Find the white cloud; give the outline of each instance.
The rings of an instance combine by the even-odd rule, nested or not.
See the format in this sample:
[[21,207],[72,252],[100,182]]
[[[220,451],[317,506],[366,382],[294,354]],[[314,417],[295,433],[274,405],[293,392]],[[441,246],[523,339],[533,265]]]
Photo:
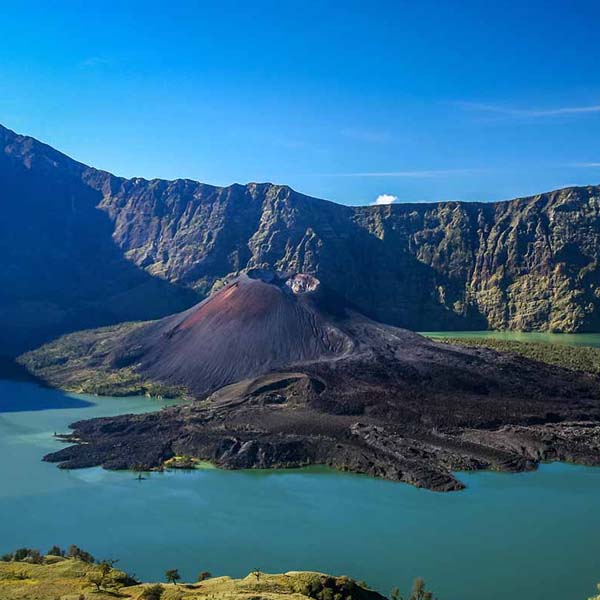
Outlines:
[[499,105],[488,104],[472,102],[456,102],[455,104],[465,110],[502,115],[507,117],[522,118],[538,118],[581,114],[600,113],[600,104],[596,105],[575,106],[557,107],[544,109],[534,108],[517,108]]
[[398,199],[398,197],[390,194],[380,194],[376,199],[373,205],[387,205],[395,203]]
[[577,163],[573,166],[579,167],[588,168],[596,168],[600,167],[600,162],[589,162],[585,163]]

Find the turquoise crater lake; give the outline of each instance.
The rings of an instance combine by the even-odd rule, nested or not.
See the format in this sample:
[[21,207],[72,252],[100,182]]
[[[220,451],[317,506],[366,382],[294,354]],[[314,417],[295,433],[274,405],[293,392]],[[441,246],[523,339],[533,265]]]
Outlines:
[[533,342],[566,345],[579,346],[600,347],[600,333],[563,334],[542,332],[495,331],[457,331],[451,332],[445,331],[431,332],[421,332],[422,335],[435,339],[454,338],[468,338],[491,339],[510,341]]
[[71,422],[92,417],[159,409],[168,403],[146,398],[102,398],[66,394],[27,383],[0,380],[0,553],[25,545],[46,549],[55,543],[65,546],[74,542],[99,557],[120,558],[119,566],[147,580],[161,579],[165,568],[179,568],[185,579],[192,579],[202,570],[239,577],[254,568],[274,572],[304,569],[351,575],[387,594],[395,584],[406,590],[415,576],[423,576],[443,600],[583,600],[591,595],[600,576],[600,469],[561,464],[543,465],[537,472],[513,475],[492,473],[461,473],[469,488],[459,493],[439,494],[401,484],[318,469],[260,472],[230,472],[213,469],[151,473],[146,481],[137,481],[132,473],[90,469],[65,472],[40,460],[44,454],[61,446],[52,433],[66,431]]

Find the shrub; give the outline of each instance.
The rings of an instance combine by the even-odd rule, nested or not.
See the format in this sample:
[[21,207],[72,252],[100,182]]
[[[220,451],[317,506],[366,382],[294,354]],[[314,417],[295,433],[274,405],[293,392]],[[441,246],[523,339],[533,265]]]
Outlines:
[[417,578],[414,582],[412,591],[409,600],[434,600],[432,591],[427,591],[426,588],[425,581],[421,578]]
[[117,591],[132,580],[130,577],[120,571],[114,570],[113,567],[116,561],[112,560],[105,560],[98,563],[98,565],[88,572],[87,578],[90,584],[94,586],[97,591],[106,590]]
[[29,554],[30,550],[29,548],[20,548],[15,551],[13,556],[13,560],[18,561],[22,561],[26,559]]
[[177,581],[181,580],[181,577],[177,569],[170,569],[165,572],[165,577],[167,581],[176,585]]
[[94,557],[89,553],[83,550],[75,545],[70,545],[66,555],[70,558],[75,558],[82,561],[90,564],[95,562]]
[[161,600],[164,592],[164,587],[160,584],[154,584],[144,589],[144,590],[140,596],[140,599],[145,600]]
[[35,564],[42,564],[43,562],[43,558],[39,550],[35,549],[31,549],[28,555],[26,560],[27,560]]
[[54,545],[48,550],[47,555],[50,556],[57,556],[61,557],[65,555],[65,553],[59,546],[55,545]]

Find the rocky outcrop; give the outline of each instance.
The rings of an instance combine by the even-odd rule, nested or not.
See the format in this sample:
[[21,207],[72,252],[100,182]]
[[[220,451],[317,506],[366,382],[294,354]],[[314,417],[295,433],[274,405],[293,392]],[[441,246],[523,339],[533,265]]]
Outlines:
[[347,207],[305,196],[285,186],[253,183],[220,188],[188,180],[170,181],[120,178],[82,165],[45,145],[0,127],[0,188],[5,213],[0,225],[0,248],[4,266],[0,275],[0,323],[9,333],[15,349],[21,351],[63,332],[125,320],[157,317],[191,305],[232,274],[255,267],[304,272],[313,275],[377,320],[418,330],[502,328],[575,332],[600,330],[600,269],[597,258],[600,248],[600,187],[570,188],[533,197],[495,203],[448,203]]
[[[154,414],[118,416],[74,423],[74,432],[60,438],[73,444],[44,458],[65,468],[82,468],[100,465],[109,469],[158,469],[177,456],[194,457],[227,469],[280,468],[321,465],[407,483],[438,491],[461,490],[464,486],[454,472],[484,469],[513,472],[535,469],[540,461],[558,460],[600,466],[600,408],[597,382],[573,379],[565,373],[534,364],[528,364],[531,388],[545,379],[550,383],[536,392],[519,379],[511,390],[507,379],[524,367],[515,358],[500,359],[507,381],[493,381],[491,361],[499,357],[473,357],[473,373],[462,371],[454,382],[444,382],[434,375],[444,357],[439,356],[423,379],[411,382],[396,373],[402,368],[410,372],[409,365],[384,361],[379,372],[375,364],[354,364],[342,361],[302,367],[302,372],[273,374],[220,392],[207,402],[169,408]],[[467,388],[491,384],[484,394]],[[487,373],[477,380],[474,370],[478,367]],[[384,371],[391,373],[396,372],[387,382],[382,377]],[[366,371],[371,371],[371,379],[365,379]]]

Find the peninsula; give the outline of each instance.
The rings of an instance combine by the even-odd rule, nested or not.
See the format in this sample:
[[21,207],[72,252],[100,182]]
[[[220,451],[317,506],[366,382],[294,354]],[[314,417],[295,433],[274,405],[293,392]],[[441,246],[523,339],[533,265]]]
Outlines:
[[74,334],[22,357],[23,363],[34,373],[56,386],[105,378],[119,382],[142,381],[147,385],[181,390],[192,399],[189,403],[145,415],[127,415],[75,423],[73,433],[62,436],[74,444],[45,457],[66,469],[101,465],[111,469],[161,469],[171,458],[183,456],[205,460],[229,469],[293,467],[318,464],[408,483],[438,491],[460,490],[463,486],[454,471],[484,469],[519,471],[534,469],[539,461],[560,460],[592,465],[600,464],[600,378],[595,374],[576,371],[492,349],[433,342],[417,334],[369,319],[314,277],[304,274],[253,270],[229,282],[203,302],[186,311],[152,322]]

